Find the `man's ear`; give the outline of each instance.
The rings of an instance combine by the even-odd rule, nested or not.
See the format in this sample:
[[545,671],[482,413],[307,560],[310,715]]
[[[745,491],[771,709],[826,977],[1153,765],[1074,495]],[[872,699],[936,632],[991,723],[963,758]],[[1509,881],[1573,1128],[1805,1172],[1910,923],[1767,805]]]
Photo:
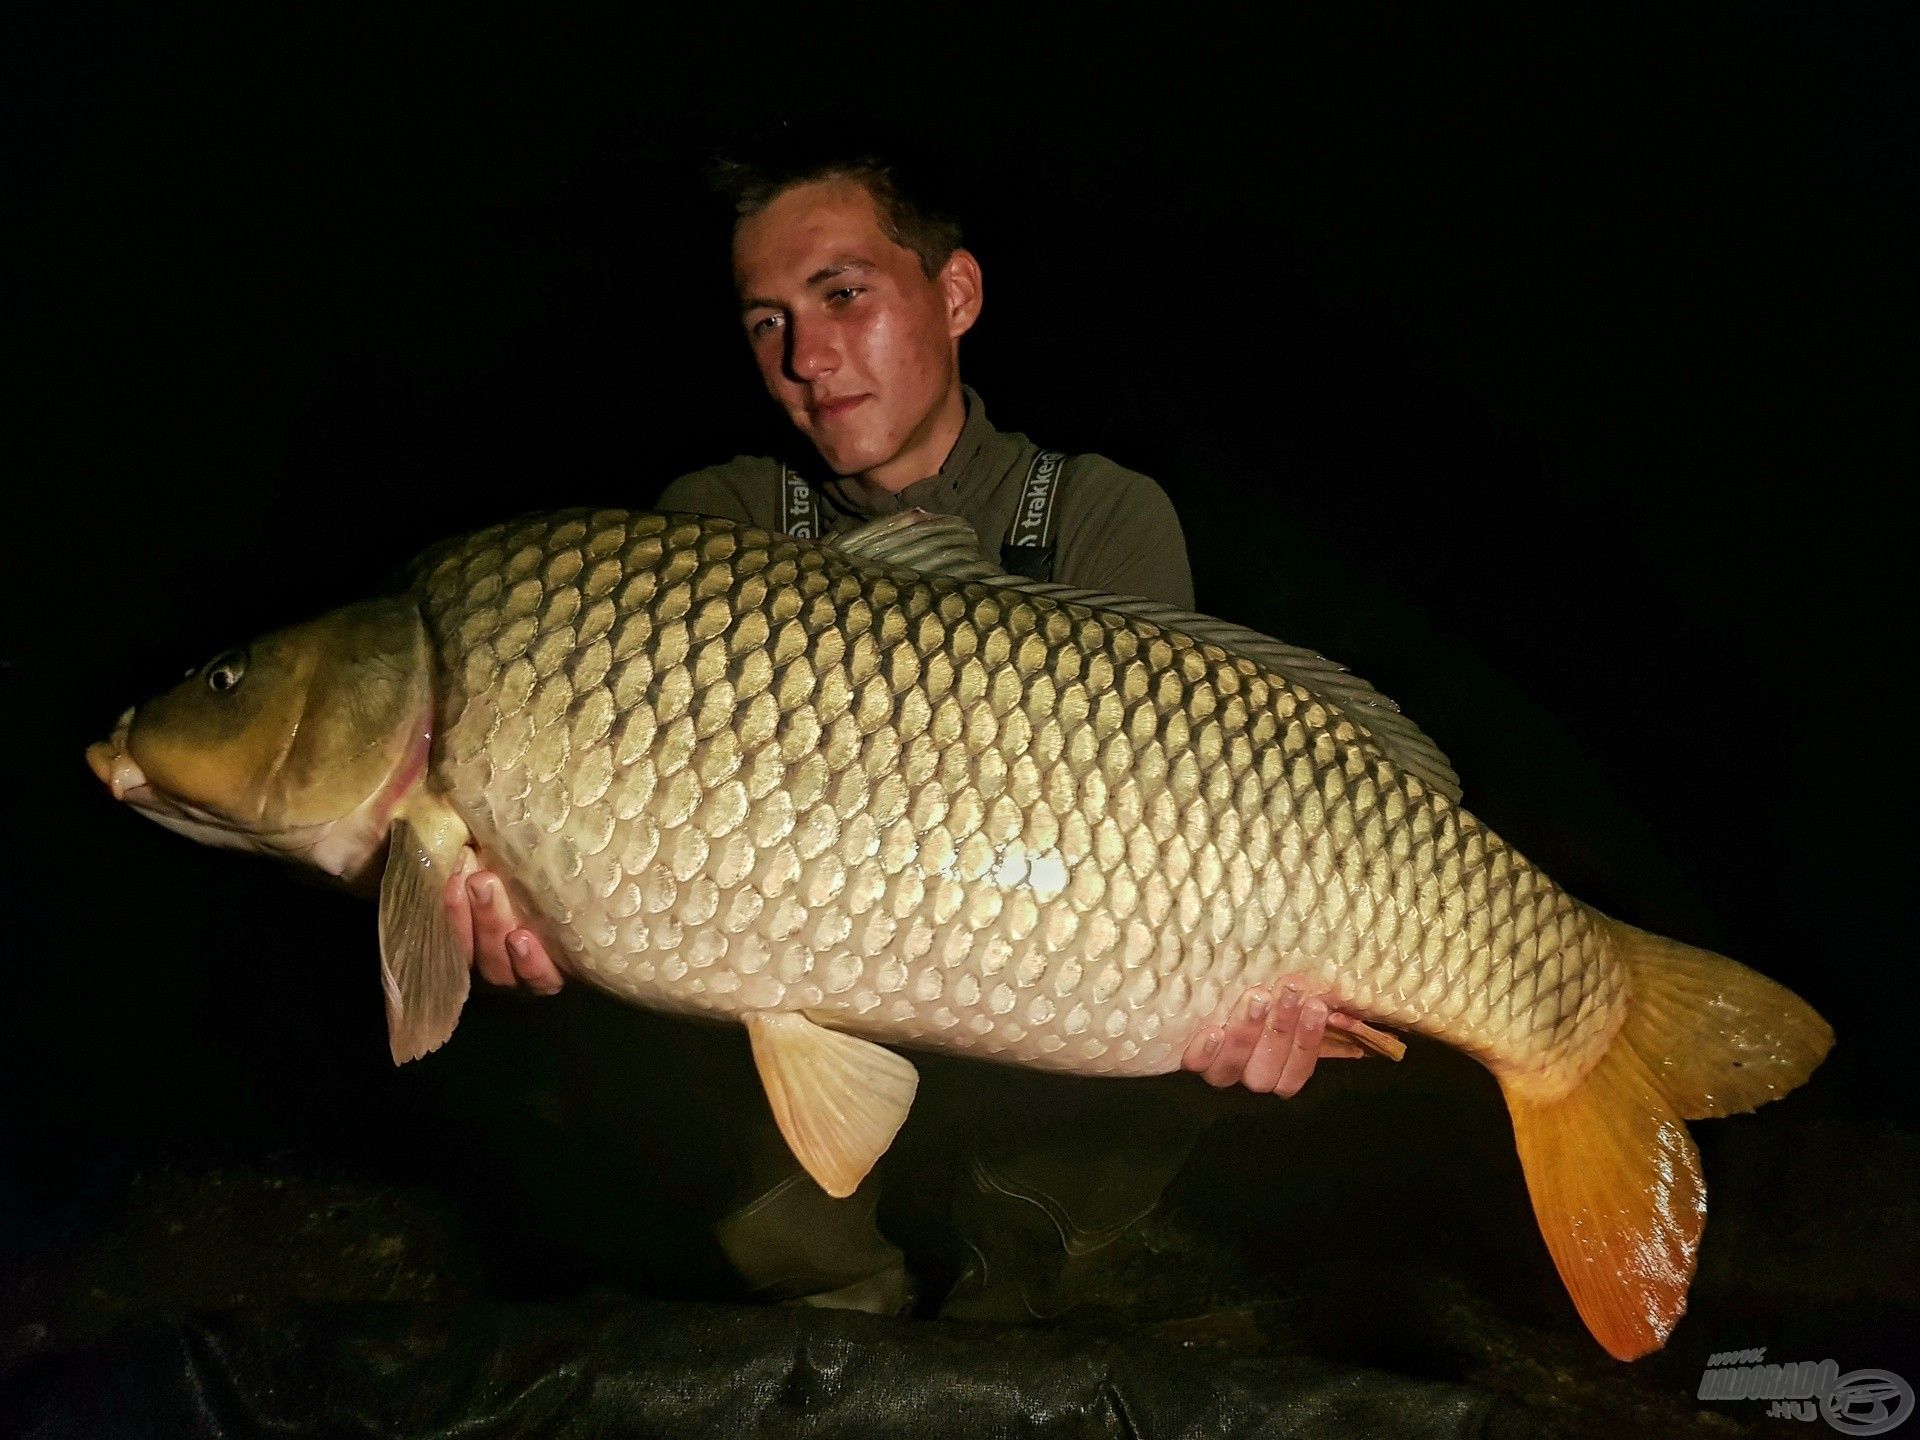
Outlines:
[[981,268],[976,258],[964,248],[956,248],[938,272],[937,281],[946,306],[949,338],[955,340],[972,328],[979,316],[983,301],[983,285]]

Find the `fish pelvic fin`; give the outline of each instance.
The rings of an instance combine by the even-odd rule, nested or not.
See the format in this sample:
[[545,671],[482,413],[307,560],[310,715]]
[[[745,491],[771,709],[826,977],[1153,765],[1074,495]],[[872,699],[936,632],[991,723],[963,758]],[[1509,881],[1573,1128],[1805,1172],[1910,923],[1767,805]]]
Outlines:
[[1705,1186],[1698,1153],[1684,1120],[1745,1112],[1802,1084],[1829,1050],[1833,1033],[1817,1013],[1782,986],[1726,958],[1610,921],[1629,976],[1629,998],[1622,1026],[1596,1065],[1567,1093],[1544,1099],[1519,1078],[1501,1078],[1536,1218],[1563,1282],[1592,1335],[1617,1359],[1633,1360],[1663,1345],[1684,1311],[1705,1218]]
[[851,1195],[891,1143],[908,1114],[919,1080],[913,1063],[877,1044],[820,1026],[799,1013],[751,1012],[745,1018],[755,1062],[780,1131],[800,1164],[828,1195],[841,1199]]
[[445,1043],[455,1029],[470,988],[469,960],[460,948],[444,911],[443,894],[457,863],[464,830],[434,823],[436,816],[413,813],[396,818],[390,829],[389,848],[379,899],[381,977],[389,1025],[390,1052],[396,1066],[421,1057]]

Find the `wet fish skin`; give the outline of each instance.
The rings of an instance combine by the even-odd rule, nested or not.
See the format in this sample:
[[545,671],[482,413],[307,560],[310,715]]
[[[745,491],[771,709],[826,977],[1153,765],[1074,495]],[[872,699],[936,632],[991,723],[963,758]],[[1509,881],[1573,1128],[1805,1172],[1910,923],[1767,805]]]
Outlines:
[[1495,1065],[1551,1077],[1580,1069],[1618,1026],[1625,985],[1597,919],[1463,810],[1396,768],[1355,723],[1250,662],[1149,624],[940,576],[891,575],[834,550],[701,521],[608,512],[481,531],[423,565],[424,611],[444,680],[436,777],[500,867],[520,880],[580,975],[639,1004],[712,1013],[796,1009],[866,1037],[1084,1073],[1139,1075],[1174,1070],[1187,1035],[1251,986],[1298,968],[1354,1014],[1439,1036]]

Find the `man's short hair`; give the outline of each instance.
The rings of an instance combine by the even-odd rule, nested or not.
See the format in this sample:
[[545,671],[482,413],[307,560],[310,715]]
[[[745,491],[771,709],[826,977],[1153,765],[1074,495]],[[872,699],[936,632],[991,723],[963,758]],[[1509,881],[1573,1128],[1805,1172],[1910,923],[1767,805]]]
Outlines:
[[734,224],[765,209],[778,196],[799,185],[843,179],[862,186],[873,199],[883,230],[892,241],[914,252],[928,278],[933,278],[961,243],[961,228],[952,217],[930,203],[926,177],[916,168],[909,179],[901,162],[864,152],[804,151],[791,145],[765,147],[761,155],[721,157],[712,166],[712,185],[732,206]]

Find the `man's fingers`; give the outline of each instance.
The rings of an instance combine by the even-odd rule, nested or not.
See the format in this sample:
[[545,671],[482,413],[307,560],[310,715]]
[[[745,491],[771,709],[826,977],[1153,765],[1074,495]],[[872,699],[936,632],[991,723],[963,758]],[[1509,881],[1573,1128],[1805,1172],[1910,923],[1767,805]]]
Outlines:
[[1241,998],[1224,1030],[1224,1038],[1216,1055],[1204,1072],[1207,1082],[1219,1089],[1240,1083],[1248,1060],[1260,1037],[1271,1000],[1265,989],[1255,988]]
[[511,957],[513,971],[521,983],[541,994],[549,995],[557,992],[563,985],[562,977],[539,938],[530,930],[520,928],[510,931],[505,940]]
[[471,965],[474,959],[474,936],[472,911],[467,883],[466,872],[463,868],[450,878],[443,893],[443,907],[456,943]]
[[514,966],[506,945],[507,934],[514,926],[514,916],[503,885],[497,877],[486,871],[479,871],[469,877],[468,888],[472,903],[475,966],[488,983],[500,986],[512,986],[515,982]]
[[1259,1040],[1246,1067],[1244,1084],[1252,1093],[1271,1093],[1282,1074],[1290,1053],[1302,1001],[1300,988],[1292,982],[1283,982]]
[[1185,1070],[1202,1074],[1209,1084],[1221,1088],[1240,1084],[1253,1093],[1297,1094],[1312,1074],[1318,1059],[1364,1058],[1368,1051],[1352,1034],[1360,1022],[1329,1008],[1324,999],[1308,999],[1304,977],[1288,976],[1279,980],[1277,997],[1271,998],[1263,987],[1243,994],[1225,1025],[1208,1027],[1192,1034],[1180,1061]]
[[1311,997],[1301,1003],[1287,1059],[1272,1093],[1290,1098],[1299,1092],[1313,1072],[1327,1023],[1328,1013],[1325,1001]]
[[1224,1040],[1224,1032],[1218,1027],[1210,1027],[1195,1032],[1190,1038],[1182,1056],[1181,1067],[1188,1072],[1203,1072],[1209,1067]]

